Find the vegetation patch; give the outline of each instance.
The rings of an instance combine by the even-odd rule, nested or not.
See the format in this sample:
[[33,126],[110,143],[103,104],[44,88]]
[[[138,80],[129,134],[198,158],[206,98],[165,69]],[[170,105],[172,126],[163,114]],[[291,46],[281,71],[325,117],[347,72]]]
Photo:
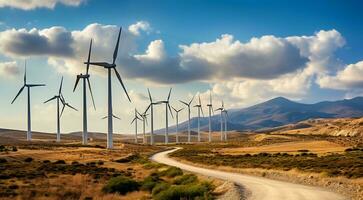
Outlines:
[[139,189],[139,185],[140,186],[138,182],[130,178],[123,176],[119,176],[117,177],[111,178],[108,182],[102,189],[103,192],[108,193],[118,193],[123,195],[129,192],[135,191]]

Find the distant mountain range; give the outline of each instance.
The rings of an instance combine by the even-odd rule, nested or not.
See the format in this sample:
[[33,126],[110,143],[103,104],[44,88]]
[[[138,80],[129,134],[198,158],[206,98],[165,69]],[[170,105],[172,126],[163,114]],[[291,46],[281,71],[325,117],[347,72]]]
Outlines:
[[[349,100],[329,101],[325,101],[313,104],[304,104],[292,101],[282,97],[278,97],[273,99],[247,108],[228,110],[229,117],[228,122],[228,130],[246,131],[247,130],[255,130],[280,126],[309,119],[322,118],[333,118],[356,117],[363,117],[363,97],[357,97]],[[212,117],[212,130],[216,131],[220,130],[220,114],[217,114]],[[208,130],[208,118],[206,117],[201,118],[201,130],[206,131]],[[187,131],[188,123],[185,121],[179,124],[179,131]],[[197,118],[191,118],[191,128],[196,131],[197,125]],[[170,132],[175,132],[175,125],[168,128]],[[160,129],[154,132],[157,133],[164,133],[164,129]]]

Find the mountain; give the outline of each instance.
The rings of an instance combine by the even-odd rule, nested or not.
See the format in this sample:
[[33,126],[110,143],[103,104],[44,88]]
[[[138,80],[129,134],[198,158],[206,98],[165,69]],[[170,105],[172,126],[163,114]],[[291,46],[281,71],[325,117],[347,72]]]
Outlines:
[[[247,108],[228,110],[229,118],[227,126],[229,130],[245,131],[248,130],[256,130],[266,128],[276,127],[298,122],[309,119],[324,118],[339,118],[352,117],[354,118],[363,116],[363,97],[357,97],[352,99],[335,101],[326,101],[313,104],[305,104],[292,101],[283,97],[278,97],[267,101]],[[220,117],[218,113],[212,117],[212,131],[220,131]],[[200,118],[201,130],[205,131],[208,130],[208,117]],[[186,121],[179,124],[179,131],[187,131],[188,123]],[[191,127],[194,131],[197,127],[197,118],[191,118]],[[175,132],[175,126],[169,127],[170,132]],[[158,130],[154,132],[158,133],[164,133],[164,129]]]

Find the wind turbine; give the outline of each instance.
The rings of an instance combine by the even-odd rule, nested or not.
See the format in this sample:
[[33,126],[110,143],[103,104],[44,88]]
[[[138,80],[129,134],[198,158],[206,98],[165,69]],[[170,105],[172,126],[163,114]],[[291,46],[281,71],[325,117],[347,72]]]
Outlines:
[[190,106],[195,96],[193,96],[191,100],[190,99],[189,103],[187,103],[183,101],[180,100],[180,102],[186,105],[188,109],[188,142],[192,141],[191,140],[190,127],[190,115],[191,111],[190,110]]
[[220,116],[221,130],[220,129],[221,137],[221,141],[223,141],[223,113],[224,107],[224,103],[222,100],[222,104],[220,108],[216,109],[216,111],[220,110],[221,112],[220,111]]
[[150,140],[150,144],[153,145],[154,143],[154,137],[153,122],[153,106],[159,104],[159,102],[153,102],[150,91],[148,88],[148,92],[150,103],[145,112],[146,113],[150,108],[151,121],[151,125]]
[[56,99],[57,101],[57,127],[56,142],[60,142],[60,111],[60,104],[61,102],[64,107],[65,105],[63,100],[62,89],[63,81],[63,77],[62,77],[60,85],[58,92],[58,94],[56,95],[44,102],[44,104]]
[[227,124],[228,116],[228,112],[225,108],[222,112],[224,113],[224,120],[225,120],[224,124],[225,122],[224,127],[224,140],[227,141]]
[[199,104],[195,105],[194,108],[195,106],[198,110],[198,130],[197,128],[198,132],[198,142],[202,141],[201,140],[200,133],[200,113],[201,111],[204,118],[204,115],[201,103],[200,94],[199,96]]
[[111,77],[111,73],[112,69],[113,69],[129,101],[131,102],[131,100],[128,94],[124,84],[123,85],[122,79],[119,73],[116,68],[116,64],[115,64],[117,56],[120,38],[122,28],[120,26],[120,28],[116,45],[114,51],[112,65],[111,63],[103,62],[86,62],[83,64],[89,64],[99,66],[101,66],[107,69],[108,73],[108,124],[107,145],[108,150],[113,148],[113,124],[112,113],[113,115],[112,108],[112,92]]
[[138,143],[137,132],[138,134],[137,129],[137,120],[143,121],[141,120],[143,119],[141,119],[137,116],[141,114],[136,110],[138,109],[135,109],[135,113],[134,118],[131,123],[131,124],[135,122],[135,143]]
[[168,108],[172,117],[173,117],[172,111],[169,103],[171,93],[172,89],[173,88],[170,88],[169,93],[167,99],[168,100],[156,102],[160,104],[163,103],[165,103],[166,118],[165,122],[166,120],[165,135],[165,144],[168,144],[169,140],[167,139],[169,139],[168,132]]
[[91,53],[92,45],[92,40],[91,38],[89,49],[88,58],[86,66],[86,74],[82,74],[82,73],[78,75],[77,76],[73,92],[76,90],[78,83],[80,79],[83,79],[83,127],[82,140],[82,144],[85,145],[87,144],[88,140],[87,113],[87,91],[86,86],[88,83],[88,86],[91,96],[94,109],[96,110],[92,91],[91,86],[89,79],[90,75],[89,74],[89,66]]
[[27,141],[31,141],[32,140],[31,125],[31,114],[30,97],[30,88],[32,87],[45,86],[45,84],[27,84],[26,79],[26,63],[25,61],[25,66],[24,81],[23,85],[20,89],[16,96],[15,97],[12,101],[11,104],[15,103],[14,102],[20,94],[24,89],[26,86],[27,90],[27,125]]
[[147,117],[148,113],[147,115],[146,110],[144,113],[140,114],[141,119],[142,117],[143,125],[143,143],[146,144],[147,142],[145,131],[145,122],[147,125]]
[[172,107],[176,114],[176,143],[179,143],[178,128],[178,120],[179,112],[183,110],[184,108],[178,110],[173,107]]
[[213,141],[212,140],[211,135],[211,116],[212,112],[214,113],[213,107],[212,104],[212,97],[211,92],[210,90],[210,95],[209,104],[207,104],[207,106],[209,110],[209,133],[208,138],[209,136],[209,142]]

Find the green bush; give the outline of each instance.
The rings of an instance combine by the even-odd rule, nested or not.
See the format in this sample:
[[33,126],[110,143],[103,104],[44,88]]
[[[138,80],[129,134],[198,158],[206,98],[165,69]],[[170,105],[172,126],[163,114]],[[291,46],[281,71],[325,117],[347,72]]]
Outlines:
[[24,162],[32,162],[33,160],[33,158],[29,157],[25,159]]
[[123,195],[129,192],[135,191],[139,189],[139,183],[136,181],[130,178],[122,176],[118,176],[118,177],[111,178],[108,182],[102,189],[103,192],[106,193],[118,193]]
[[6,163],[8,161],[4,158],[0,158],[0,163]]
[[196,176],[193,174],[185,174],[185,175],[175,178],[174,183],[174,184],[179,185],[184,185],[196,182],[198,180]]
[[168,169],[160,172],[159,174],[162,176],[173,177],[183,175],[183,171],[180,168],[176,167],[169,167]]
[[165,182],[162,182],[158,184],[152,189],[152,195],[154,196],[163,191],[167,190],[170,186],[171,185]]
[[155,195],[153,195],[153,199],[158,200],[171,200],[190,199],[198,199],[201,197],[205,197],[209,196],[208,193],[208,188],[200,184],[197,184],[193,185],[175,185],[171,186],[167,189],[160,192]]
[[161,180],[158,175],[154,173],[155,174],[152,174],[144,179],[141,184],[141,188],[139,189],[143,190],[152,191],[155,186],[159,183],[161,182]]
[[67,163],[63,160],[59,160],[55,162],[53,163],[55,164],[65,164]]

